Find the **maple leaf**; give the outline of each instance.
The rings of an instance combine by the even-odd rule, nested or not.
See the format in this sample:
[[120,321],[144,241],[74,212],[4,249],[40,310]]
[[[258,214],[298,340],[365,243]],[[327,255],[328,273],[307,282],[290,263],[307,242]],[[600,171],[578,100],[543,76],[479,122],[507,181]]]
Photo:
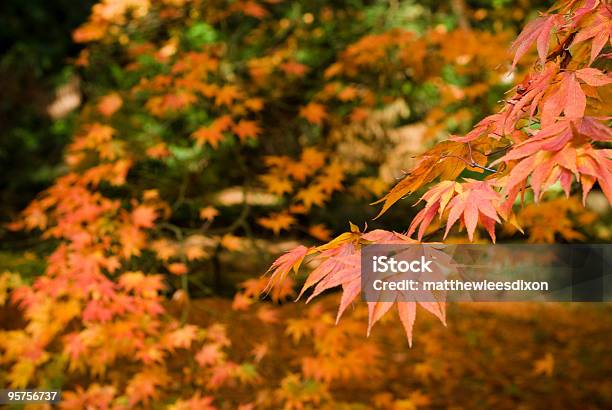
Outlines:
[[261,132],[261,128],[258,126],[256,121],[241,120],[233,126],[233,131],[240,139],[242,142],[248,138],[256,138]]
[[240,237],[230,234],[225,234],[221,239],[220,244],[225,248],[230,251],[236,251],[241,249],[243,245],[242,244],[242,240]]
[[[541,123],[543,127],[553,124],[557,117],[563,112],[567,118],[575,119],[584,117],[584,113],[586,108],[586,96],[579,83],[574,73],[562,73],[561,76],[562,79],[556,88],[556,92],[552,93],[545,99],[543,103]],[[586,78],[592,79],[591,76]]]
[[160,346],[150,345],[142,349],[137,352],[136,356],[143,364],[150,365],[163,363],[164,359],[164,351]]
[[523,83],[516,87],[516,94],[510,101],[504,111],[488,118],[495,119],[495,134],[500,135],[511,134],[515,129],[517,122],[528,113],[530,118],[534,116],[544,96],[555,88],[553,85],[559,70],[559,66],[554,64],[548,64],[542,71],[532,76],[531,74],[525,79]]
[[612,190],[610,156],[606,150],[594,149],[592,145],[587,142],[580,143],[581,136],[589,136],[593,139],[602,141],[609,140],[612,136],[610,128],[600,126],[598,120],[587,117],[576,120],[570,119],[559,121],[548,127],[541,130],[531,138],[516,146],[497,162],[506,162],[521,159],[511,170],[504,190],[509,191],[519,186],[531,175],[531,186],[534,190],[536,200],[540,197],[542,189],[551,185],[560,180],[565,191],[568,196],[573,174],[580,177],[583,188],[583,201],[597,180],[608,200],[612,203]]
[[272,301],[276,302],[280,302],[286,299],[295,295],[294,289],[295,281],[290,277],[286,277],[279,281],[280,282],[275,282],[271,288],[268,293]]
[[7,378],[10,380],[10,386],[15,389],[20,389],[25,388],[33,377],[36,369],[35,363],[31,360],[24,359],[20,361],[13,365]]
[[126,272],[119,277],[119,285],[128,291],[136,291],[143,295],[150,297],[157,295],[159,291],[164,290],[163,279],[162,275],[145,275],[141,272]]
[[255,1],[247,0],[249,1],[239,2],[240,5],[238,9],[247,15],[261,19],[267,15],[268,15],[268,11]]
[[223,132],[227,131],[233,123],[231,117],[226,115],[218,118],[213,121],[210,126],[206,127],[202,127],[195,131],[192,136],[196,141],[198,145],[202,145],[206,143],[210,144],[213,148],[217,148],[220,141],[224,139]]
[[302,77],[308,70],[308,66],[295,61],[290,61],[283,63],[280,67],[286,74],[295,76],[296,77]]
[[274,194],[281,196],[286,193],[289,193],[293,191],[293,187],[289,179],[285,177],[277,175],[271,174],[267,174],[259,177],[262,182],[266,185],[268,191]]
[[299,109],[299,115],[304,118],[309,122],[316,125],[320,126],[327,115],[325,108],[322,104],[315,103],[314,101]]
[[212,344],[207,344],[202,347],[196,355],[195,358],[198,364],[202,367],[215,365],[221,362],[225,359],[225,356],[219,345],[214,343]]
[[243,290],[244,295],[251,297],[257,297],[263,292],[267,285],[268,281],[265,277],[258,277],[260,278],[255,278],[247,280],[241,283],[240,282],[240,286]]
[[308,231],[309,235],[310,235],[316,239],[323,241],[329,241],[331,238],[331,231],[323,224],[316,224],[309,227]]
[[358,95],[357,89],[351,86],[346,86],[342,91],[338,93],[338,98],[339,100],[344,102],[354,100]]
[[237,293],[234,297],[232,304],[232,309],[235,310],[240,311],[244,311],[248,309],[250,305],[254,303],[254,299],[242,293]]
[[344,178],[344,173],[325,172],[323,175],[318,176],[317,180],[317,184],[326,195],[330,195],[335,191],[340,191],[343,187],[342,182]]
[[179,275],[178,276],[186,274],[188,272],[188,268],[184,263],[177,262],[173,263],[172,263],[167,266],[168,271],[175,275]]
[[146,149],[146,155],[151,158],[160,159],[168,157],[171,155],[171,151],[170,151],[165,143],[162,142],[154,145]]
[[126,392],[129,398],[129,402],[132,406],[137,403],[143,402],[142,403],[147,404],[152,399],[156,399],[161,391],[161,388],[165,386],[169,383],[170,379],[166,372],[161,368],[148,368],[136,374],[128,383],[126,388]]
[[314,205],[319,206],[323,205],[324,201],[327,199],[327,195],[324,193],[323,189],[320,185],[312,184],[306,188],[299,191],[296,195],[296,199],[302,202],[307,209],[310,209]]
[[209,396],[203,396],[199,391],[190,398],[186,400],[182,399],[178,400],[172,405],[168,406],[168,410],[192,410],[196,409],[201,410],[218,410],[213,404],[214,398]]
[[577,44],[586,40],[592,39],[591,46],[591,54],[589,64],[595,60],[605,46],[607,44],[611,41],[612,35],[612,12],[609,7],[599,7],[599,13],[596,15],[594,23],[579,31],[574,39],[573,44]]
[[282,211],[281,213],[274,214],[267,217],[258,218],[257,222],[262,226],[273,231],[275,235],[279,234],[281,230],[286,230],[292,225],[296,223],[296,219],[291,215]]
[[112,93],[102,97],[98,103],[97,108],[100,113],[106,117],[111,117],[114,113],[120,109],[123,104],[123,100],[118,93]]
[[388,189],[388,184],[384,181],[379,178],[371,177],[364,177],[358,179],[356,185],[352,188],[359,196],[369,198],[373,195],[373,196],[378,197],[382,196],[386,189]]
[[199,215],[202,220],[211,221],[217,216],[219,215],[219,211],[215,208],[210,206],[202,208],[201,208],[199,212]]
[[290,207],[286,210],[290,213],[299,215],[302,214],[304,215],[308,213],[308,211],[304,205],[302,204],[293,204],[289,206]]
[[259,363],[268,353],[269,349],[268,344],[264,342],[265,343],[260,343],[256,345],[255,346],[251,352],[254,357],[254,359],[255,363]]
[[286,253],[275,260],[266,273],[266,274],[270,274],[270,277],[266,290],[270,290],[277,285],[282,282],[289,272],[292,270],[296,273],[304,258],[309,253],[310,249],[302,245],[301,245]]
[[538,375],[545,375],[551,377],[553,373],[554,369],[554,358],[551,353],[547,353],[542,359],[535,361],[534,366],[533,372]]
[[[342,294],[335,323],[338,323],[343,313],[361,292],[361,253],[360,242],[384,244],[413,244],[417,243],[404,235],[380,230],[375,230],[368,233],[362,234],[355,230],[353,232],[342,235],[325,245],[311,250],[319,253],[316,258],[319,262],[316,268],[310,273],[299,294],[298,299],[310,288],[315,287],[307,300],[307,303],[326,290],[338,286],[342,286]],[[368,303],[369,313],[368,336],[372,327],[393,305],[397,303],[398,312],[410,344],[412,340],[412,329],[416,312],[416,301],[401,293],[396,294],[396,299],[389,302],[377,301]],[[438,302],[428,302],[424,299],[417,302],[445,323],[445,314],[444,305]],[[284,273],[288,273],[290,269],[285,266]],[[448,258],[443,258],[448,263]]]
[[261,307],[257,312],[257,318],[264,323],[269,324],[271,324],[278,323],[280,319],[279,318],[279,312],[278,310],[265,307]]
[[312,169],[316,170],[322,167],[325,163],[326,154],[312,147],[308,147],[303,150],[301,154],[301,158],[300,159],[303,164]]
[[209,389],[217,389],[225,384],[230,379],[236,375],[238,366],[237,364],[230,362],[223,362],[211,368],[211,374],[206,385]]
[[314,290],[307,300],[307,302],[320,294],[327,289],[342,285],[343,291],[336,319],[337,324],[344,311],[360,292],[361,288],[361,276],[360,255],[356,246],[352,243],[346,243],[338,247],[329,249],[321,253],[319,257],[323,262],[310,274],[300,292],[300,296],[310,287],[315,286]]
[[196,340],[198,327],[194,325],[186,325],[176,330],[175,330],[167,335],[167,339],[168,347],[171,349],[179,348],[188,349],[190,348],[193,341]]
[[183,252],[188,260],[195,260],[205,258],[208,254],[205,249],[207,247],[214,247],[214,240],[206,237],[202,235],[195,234],[187,237],[183,243]]
[[598,87],[607,85],[612,83],[612,74],[609,73],[607,74],[596,68],[587,67],[575,71],[575,76],[582,81],[587,84],[594,87]]
[[179,252],[179,246],[174,242],[172,242],[166,239],[161,239],[151,242],[150,248],[156,253],[158,258],[164,261],[166,261],[173,257],[177,256]]
[[106,322],[112,319],[113,315],[112,310],[107,307],[101,302],[97,300],[90,300],[87,304],[85,308],[82,313],[82,319],[85,321],[93,321]]
[[259,98],[250,98],[244,101],[244,105],[250,110],[254,112],[258,112],[262,110],[264,106],[264,102],[263,99]]
[[489,233],[493,241],[495,241],[494,222],[500,222],[498,215],[500,196],[491,186],[489,181],[476,181],[467,179],[464,184],[451,181],[443,181],[426,192],[421,199],[426,201],[426,206],[414,218],[406,235],[411,236],[420,225],[417,239],[421,240],[427,228],[437,213],[442,216],[448,208],[449,214],[444,237],[446,238],[451,228],[457,220],[461,219],[466,227],[470,241],[473,239],[473,234],[479,220]]
[[154,222],[157,217],[157,213],[155,208],[145,205],[140,205],[133,210],[131,214],[132,223],[137,227],[144,228],[150,228],[154,226]]
[[219,89],[216,93],[215,100],[215,105],[219,106],[222,105],[231,106],[236,99],[242,98],[242,93],[237,86],[233,85],[225,85]]
[[317,170],[310,167],[306,164],[300,161],[292,162],[287,163],[286,168],[286,173],[291,176],[295,180],[300,182],[304,182],[308,176],[312,175]]
[[515,51],[515,55],[512,66],[515,67],[519,60],[528,50],[534,42],[537,43],[537,48],[541,63],[544,64],[548,53],[550,34],[553,28],[557,27],[564,22],[561,15],[554,14],[552,15],[542,16],[528,23],[521,33],[513,43],[511,48]]
[[352,122],[359,123],[364,121],[369,118],[371,114],[369,110],[365,108],[361,107],[357,107],[352,110],[352,111],[350,115],[350,118]]
[[294,343],[298,343],[303,337],[310,335],[313,331],[313,324],[309,320],[305,319],[288,319],[285,334],[293,338]]
[[383,197],[372,204],[384,203],[376,219],[383,214],[395,203],[405,196],[416,191],[417,189],[439,177],[441,180],[454,180],[466,169],[483,171],[481,169],[470,167],[472,159],[478,165],[482,166],[486,165],[487,160],[487,156],[478,151],[476,146],[466,143],[454,141],[445,141],[438,144],[432,149],[420,156],[419,160],[413,169]]
[[195,131],[192,135],[197,141],[198,145],[202,145],[205,143],[209,143],[213,148],[217,148],[220,141],[224,139],[223,133],[215,129],[206,127],[202,127]]

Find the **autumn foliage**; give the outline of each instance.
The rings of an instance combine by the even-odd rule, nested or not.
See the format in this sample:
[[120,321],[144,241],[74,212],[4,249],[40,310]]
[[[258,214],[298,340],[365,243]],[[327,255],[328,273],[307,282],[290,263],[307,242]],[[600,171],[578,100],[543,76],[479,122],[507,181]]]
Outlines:
[[[445,239],[479,241],[504,239],[545,242],[585,240],[597,216],[585,206],[589,193],[601,190],[608,206],[612,201],[609,50],[612,10],[607,2],[566,0],[529,22],[511,45],[515,57],[506,54],[513,29],[449,28],[422,17],[426,25],[412,29],[366,17],[357,7],[341,2],[304,3],[275,1],[105,0],[95,5],[89,20],[74,33],[74,40],[85,45],[75,65],[82,70],[88,102],[79,110],[78,129],[65,153],[65,173],[31,203],[9,228],[38,234],[49,245],[43,274],[29,281],[10,271],[0,275],[0,296],[17,308],[23,323],[0,332],[0,361],[7,370],[1,377],[11,388],[64,387],[63,409],[169,408],[173,409],[336,408],[330,386],[339,381],[366,379],[381,357],[384,341],[364,338],[392,307],[398,314],[402,331],[397,346],[412,345],[417,305],[447,324],[445,303],[402,300],[368,303],[367,312],[359,307],[361,246],[374,243],[420,243]],[[266,341],[232,339],[232,325],[205,311],[206,320],[194,321],[193,297],[222,291],[225,273],[251,269],[241,276],[231,308],[270,328],[283,325],[287,343],[312,342],[311,354],[301,354],[274,387],[263,389],[260,363],[273,353]],[[331,315],[320,303],[287,320],[274,304],[293,298],[311,300],[341,287],[338,313]],[[379,212],[369,231],[363,220],[349,222],[342,210],[374,202]],[[429,405],[428,398],[416,393],[405,403],[388,396],[377,396],[376,408],[395,409]],[[401,214],[407,225],[378,229],[392,207],[407,203],[421,208]],[[274,254],[289,247],[275,238],[289,233],[304,243],[281,255],[261,277]],[[426,380],[441,377],[429,363],[416,373]],[[546,374],[553,365],[545,355],[535,372]],[[245,353],[233,355],[235,346],[253,344]],[[338,233],[338,214],[350,232]],[[470,17],[486,23],[486,9]],[[431,356],[442,348],[430,341]],[[499,102],[491,97],[511,88]],[[306,264],[310,270],[306,278],[298,274]],[[246,393],[228,399],[237,390]],[[334,217],[325,214],[335,206]]]

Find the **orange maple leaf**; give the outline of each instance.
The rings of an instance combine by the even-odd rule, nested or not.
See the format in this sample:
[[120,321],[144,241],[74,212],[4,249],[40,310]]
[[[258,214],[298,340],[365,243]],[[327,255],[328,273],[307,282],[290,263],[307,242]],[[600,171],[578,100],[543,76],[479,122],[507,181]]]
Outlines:
[[233,300],[232,304],[232,308],[233,310],[242,311],[247,310],[249,307],[254,301],[253,299],[242,293],[236,293]]
[[320,206],[324,203],[328,196],[324,193],[323,189],[320,185],[312,184],[308,188],[300,190],[296,195],[296,199],[302,202],[307,209],[310,209],[313,205]]
[[157,255],[158,259],[165,261],[169,259],[178,255],[179,251],[179,246],[174,242],[172,242],[166,239],[160,239],[151,243],[150,247]]
[[331,238],[331,230],[330,230],[323,224],[316,224],[314,225],[313,225],[308,229],[308,233],[313,237],[322,241],[329,241]]
[[273,174],[267,174],[259,177],[261,181],[265,184],[268,191],[276,195],[282,196],[283,194],[291,192],[294,189],[289,179],[285,177]]
[[252,353],[254,357],[254,362],[258,363],[267,355],[269,350],[268,346],[265,342],[263,343],[256,344],[252,351]]
[[338,98],[339,100],[344,102],[353,100],[356,98],[358,94],[357,89],[351,86],[347,86],[339,93],[338,94]]
[[152,158],[159,159],[161,159],[167,157],[171,155],[170,151],[165,143],[161,142],[150,147],[146,149],[146,155]]
[[183,275],[187,273],[188,272],[188,268],[184,263],[176,262],[172,263],[167,266],[168,271],[175,275]]
[[148,368],[137,374],[129,381],[126,388],[126,392],[129,398],[129,403],[132,406],[140,402],[147,404],[150,399],[154,399],[158,397],[162,387],[167,385],[170,380],[166,372],[161,368]]
[[321,168],[325,163],[326,154],[312,147],[309,147],[304,149],[301,155],[301,162],[310,168],[317,169]]
[[263,7],[259,4],[257,2],[248,0],[249,1],[242,1],[237,3],[237,9],[246,15],[248,15],[256,18],[261,19],[267,15],[268,15],[268,11]]
[[498,216],[500,196],[491,186],[490,182],[484,181],[467,180],[463,184],[452,181],[442,181],[425,193],[421,199],[426,201],[426,206],[414,218],[409,228],[408,236],[412,235],[420,224],[418,235],[420,241],[436,214],[444,215],[445,210],[449,209],[449,214],[444,237],[445,239],[454,223],[461,218],[467,230],[471,242],[478,220],[486,228],[493,241],[495,241],[494,223],[501,222]]
[[218,216],[219,212],[216,208],[209,206],[200,209],[199,215],[202,220],[212,221],[216,216]]
[[286,230],[292,225],[296,222],[295,217],[285,212],[274,214],[267,217],[258,218],[257,222],[262,226],[273,231],[275,235],[279,234],[281,230]]
[[150,228],[154,226],[154,222],[157,217],[157,213],[155,208],[145,205],[140,205],[133,210],[131,214],[132,223],[137,227],[144,228]]
[[227,131],[232,124],[232,120],[230,116],[224,115],[214,120],[210,126],[206,127],[202,127],[197,130],[191,135],[195,138],[198,145],[202,145],[206,143],[210,144],[213,148],[217,148],[220,141],[224,139],[223,132]]
[[196,340],[197,336],[198,327],[194,325],[185,325],[180,328],[173,331],[167,335],[168,347],[172,349],[177,348],[189,349],[193,341]]
[[225,85],[218,90],[217,90],[215,98],[215,105],[219,106],[222,105],[231,106],[236,99],[242,98],[242,93],[237,86],[233,85]]
[[195,358],[198,363],[201,367],[214,365],[224,360],[225,356],[221,350],[219,344],[208,344],[203,346],[201,350],[196,354]]
[[291,75],[298,77],[302,77],[308,70],[308,66],[302,64],[295,61],[289,61],[282,64],[281,63],[281,68],[286,74]]
[[245,107],[250,110],[254,112],[258,112],[262,110],[264,106],[264,101],[260,98],[250,98],[244,101],[244,103]]
[[238,250],[242,248],[242,240],[240,237],[230,234],[226,234],[221,238],[221,242],[220,242],[222,246],[230,251],[234,251]]
[[112,93],[102,97],[98,103],[97,108],[100,113],[106,117],[111,117],[114,113],[120,109],[123,104],[123,100],[118,93]]
[[315,103],[314,101],[299,109],[299,115],[304,118],[312,124],[321,125],[323,121],[327,115],[325,108],[322,104]]
[[545,375],[551,377],[553,373],[554,369],[554,358],[551,353],[547,353],[543,358],[535,361],[534,366],[533,373],[540,375]]
[[233,130],[234,132],[240,139],[242,142],[248,138],[256,138],[261,132],[261,128],[258,126],[256,121],[245,120],[241,120],[236,124],[234,125]]
[[306,256],[310,249],[302,245],[300,245],[276,259],[269,269],[267,273],[271,272],[270,279],[266,288],[270,289],[284,280],[288,273],[293,269],[296,274],[305,256]]
[[276,309],[269,308],[264,306],[260,308],[257,312],[257,318],[261,321],[267,324],[271,324],[278,323],[280,319],[279,318],[279,311]]

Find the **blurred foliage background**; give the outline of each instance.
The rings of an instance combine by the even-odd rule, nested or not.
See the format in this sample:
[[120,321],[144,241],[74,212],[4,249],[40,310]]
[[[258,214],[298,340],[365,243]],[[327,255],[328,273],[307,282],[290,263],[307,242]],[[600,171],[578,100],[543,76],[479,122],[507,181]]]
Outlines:
[[[19,0],[4,0],[0,6],[0,88],[4,91],[0,105],[0,133],[2,140],[0,147],[0,220],[7,222],[59,174],[63,150],[74,129],[74,113],[55,119],[49,115],[49,108],[61,88],[66,92],[79,88],[74,82],[79,73],[72,63],[83,46],[74,42],[70,33],[86,20],[95,1],[43,0],[28,1],[27,7]],[[346,4],[363,11],[364,21],[354,25],[329,28],[327,42],[318,40],[318,47],[304,52],[304,58],[324,62],[329,60],[350,41],[365,33],[399,27],[421,32],[433,24],[443,24],[450,29],[469,21],[470,26],[485,29],[506,27],[516,31],[529,16],[548,4],[544,1],[537,2],[496,0],[492,1],[445,1],[393,1],[347,2]],[[325,1],[297,2],[288,12],[288,16],[300,14],[301,9],[312,10],[325,5]],[[467,16],[453,13],[465,6],[472,10],[486,10],[488,17],[477,22]],[[216,36],[215,32],[207,32],[206,26],[196,26],[188,35],[194,41],[206,41],[206,36]],[[112,80],[98,85],[103,88],[112,86]],[[509,7],[515,5],[510,12],[512,18],[508,19]],[[96,76],[96,82],[100,82],[102,77]]]
[[55,98],[56,90],[68,84],[75,75],[70,60],[76,56],[82,47],[72,41],[71,32],[86,19],[94,2],[86,0],[75,2],[67,0],[37,0],[26,2],[7,0],[0,3],[0,86],[3,96],[0,106],[0,220],[5,222],[12,217],[30,201],[36,193],[48,186],[58,174],[63,150],[73,131],[73,115],[56,120],[49,115],[48,108]]

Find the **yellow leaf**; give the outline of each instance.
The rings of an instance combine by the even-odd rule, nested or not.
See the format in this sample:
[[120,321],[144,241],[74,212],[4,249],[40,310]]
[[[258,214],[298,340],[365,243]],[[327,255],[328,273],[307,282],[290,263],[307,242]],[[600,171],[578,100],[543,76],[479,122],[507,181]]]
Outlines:
[[222,237],[221,241],[221,245],[225,248],[231,251],[236,251],[242,248],[242,239],[238,237],[231,234],[227,234]]
[[543,358],[535,361],[534,364],[534,368],[533,372],[538,375],[545,375],[551,377],[553,373],[554,369],[554,358],[551,353],[547,353]]
[[216,208],[209,206],[208,207],[202,208],[200,210],[199,215],[202,220],[212,221],[216,216],[218,216],[219,212]]
[[10,381],[10,387],[18,389],[25,388],[33,377],[36,367],[33,361],[26,359],[22,359],[15,364],[11,369],[10,373],[8,377]]
[[295,224],[296,220],[293,216],[285,212],[283,212],[260,218],[256,221],[262,226],[273,231],[275,235],[279,234],[281,230],[287,230],[291,225]]

